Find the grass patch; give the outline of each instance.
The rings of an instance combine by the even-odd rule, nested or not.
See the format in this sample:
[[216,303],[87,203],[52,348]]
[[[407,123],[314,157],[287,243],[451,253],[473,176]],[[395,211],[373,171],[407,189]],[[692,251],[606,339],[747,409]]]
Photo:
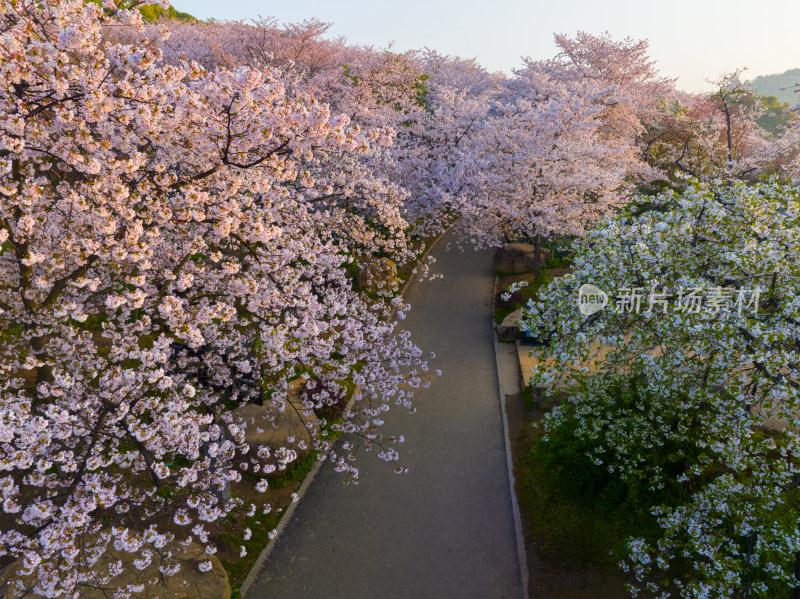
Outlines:
[[355,260],[353,260],[344,263],[343,266],[348,277],[355,283],[357,281],[358,275],[360,269],[358,265]]
[[258,514],[244,519],[244,525],[252,530],[252,536],[246,542],[242,537],[222,532],[222,541],[236,547],[244,546],[248,552],[245,557],[235,561],[229,561],[221,560],[223,566],[228,574],[232,592],[232,599],[241,599],[240,587],[263,549],[269,542],[269,533],[276,528],[283,514],[282,510],[280,513],[271,512],[267,514]]
[[553,253],[547,259],[544,266],[546,269],[569,268],[572,266],[572,261],[567,250],[553,250]]
[[524,407],[528,411],[534,411],[533,390],[532,385],[528,385],[523,388],[521,395],[523,400]]
[[318,460],[318,452],[312,451],[307,457],[297,463],[291,470],[281,477],[273,478],[268,478],[269,486],[274,489],[280,489],[291,483],[301,483],[310,472],[314,465]]
[[[242,558],[234,560],[220,560],[229,577],[229,581],[232,591],[232,599],[241,599],[240,588],[261,552],[269,542],[269,533],[276,529],[288,505],[273,505],[273,510],[266,514],[257,512],[254,516],[241,518],[229,530],[242,530],[249,527],[252,534],[248,540],[244,540],[243,535],[230,532],[221,532],[220,539],[229,554],[238,554],[240,547],[244,546],[248,553]],[[313,452],[300,461],[283,476],[275,478],[267,478],[270,490],[275,490],[290,487],[285,493],[296,491],[311,471],[318,458],[317,452]],[[249,478],[254,480],[262,478],[250,474]]]
[[20,325],[16,323],[7,321],[0,323],[0,341],[7,342],[14,340],[23,334],[24,328]]

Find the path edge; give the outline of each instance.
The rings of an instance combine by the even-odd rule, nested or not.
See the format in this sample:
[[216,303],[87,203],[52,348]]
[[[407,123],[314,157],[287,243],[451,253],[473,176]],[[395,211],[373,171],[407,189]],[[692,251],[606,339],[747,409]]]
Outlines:
[[[508,476],[519,566],[523,599],[529,599],[529,573],[527,565],[527,557],[520,511],[516,490],[516,480],[514,470],[509,428],[506,406],[505,393],[503,382],[503,371],[500,356],[498,337],[493,319],[490,315],[490,322],[498,379],[498,389],[504,433],[504,441]],[[498,277],[495,275],[491,306],[494,307],[494,299],[497,291]]]
[[[268,558],[284,531],[301,500],[307,492],[310,486],[325,461],[319,459],[312,467],[310,471],[301,484],[297,492],[297,499],[290,504],[274,530],[276,534],[272,538],[262,550],[251,569],[240,587],[240,596],[244,599],[258,576],[261,572]],[[420,264],[428,255],[445,235],[451,230],[457,219],[437,237],[433,241],[419,258]],[[400,296],[404,296],[416,276],[411,276],[404,284],[399,293]],[[506,430],[506,446],[508,451],[508,440],[507,423],[505,419],[505,408],[503,407],[504,426]],[[346,411],[351,409],[354,399],[353,397],[346,407]],[[395,309],[391,313],[394,317]],[[511,497],[516,501],[515,495]]]

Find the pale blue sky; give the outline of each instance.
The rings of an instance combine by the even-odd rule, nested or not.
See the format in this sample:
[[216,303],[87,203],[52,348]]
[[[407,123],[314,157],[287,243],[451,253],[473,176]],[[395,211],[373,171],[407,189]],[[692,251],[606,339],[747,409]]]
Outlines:
[[332,33],[345,36],[353,43],[385,46],[392,41],[396,50],[430,47],[444,53],[476,58],[489,69],[509,71],[520,63],[520,57],[546,58],[555,54],[552,32],[573,33],[580,29],[595,33],[607,30],[618,37],[646,38],[650,40],[651,56],[657,60],[663,75],[679,78],[678,85],[693,92],[706,88],[705,80],[742,66],[748,67],[746,78],[800,67],[800,0],[774,0],[763,4],[764,10],[751,0],[575,0],[564,2],[538,0],[495,2],[468,0],[395,0],[388,2],[361,0],[174,0],[173,5],[200,18],[243,19],[259,16],[271,16],[287,23],[313,17],[333,23]]

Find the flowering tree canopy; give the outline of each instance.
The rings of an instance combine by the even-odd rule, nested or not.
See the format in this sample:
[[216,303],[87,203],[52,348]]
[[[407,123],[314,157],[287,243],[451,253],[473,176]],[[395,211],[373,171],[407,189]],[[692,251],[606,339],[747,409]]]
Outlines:
[[[382,414],[392,404],[412,408],[410,387],[426,384],[421,353],[389,317],[390,305],[355,292],[344,266],[354,255],[378,251],[407,256],[401,190],[372,173],[362,156],[393,141],[390,128],[359,128],[307,94],[290,94],[270,68],[220,67],[210,71],[192,62],[163,63],[156,42],[120,43],[119,31],[142,30],[141,14],[124,4],[99,6],[79,0],[9,0],[3,3],[0,51],[0,194],[0,431],[0,557],[23,560],[22,574],[34,573],[36,594],[77,597],[86,587],[111,589],[121,597],[142,589],[139,582],[119,588],[120,566],[101,560],[108,546],[142,556],[136,568],[160,562],[162,575],[177,572],[173,543],[206,542],[209,526],[239,509],[252,514],[258,505],[238,497],[236,485],[268,486],[262,475],[291,465],[303,443],[335,462],[337,469],[357,479],[352,441],[337,451],[317,429],[309,428],[310,441],[291,437],[278,447],[249,443],[251,429],[271,427],[289,410],[301,414],[341,401],[345,381],[356,387],[353,408],[330,426],[370,445],[379,442],[383,459],[396,460],[395,439],[381,436]],[[233,418],[238,407],[264,403],[265,422]],[[290,381],[299,376],[309,390],[300,403],[286,401]]]
[[460,201],[458,207],[464,216],[463,222],[473,239],[490,243],[517,237],[533,239],[554,235],[583,235],[597,220],[627,202],[630,183],[655,178],[656,174],[645,162],[637,143],[643,128],[642,120],[652,112],[661,94],[669,90],[672,82],[660,79],[646,53],[648,43],[629,40],[616,42],[606,35],[597,37],[582,33],[575,38],[555,36],[561,52],[553,61],[527,61],[493,96],[494,102],[460,142],[458,166]]
[[777,146],[781,147],[780,153],[786,153],[789,139],[767,141],[767,133],[758,125],[757,120],[762,113],[760,100],[740,79],[742,69],[724,75],[714,82],[715,90],[714,94],[692,94],[677,92],[663,98],[657,109],[646,122],[647,130],[643,137],[644,150],[649,162],[671,177],[677,172],[697,178],[729,177],[738,178],[751,177],[769,172],[786,160],[776,160]]
[[[800,205],[797,188],[773,182],[754,186],[737,183],[706,185],[695,182],[681,195],[668,193],[633,204],[627,215],[606,220],[576,246],[573,272],[551,283],[525,313],[525,326],[549,343],[541,349],[535,380],[555,391],[559,381],[569,386],[566,401],[549,415],[549,428],[574,417],[577,437],[590,441],[592,459],[624,478],[642,478],[656,490],[678,485],[686,491],[685,502],[652,506],[663,534],[656,540],[634,539],[628,566],[636,575],[640,586],[666,598],[675,588],[682,597],[747,597],[797,586],[796,557],[800,549],[797,532],[800,437],[800,332],[798,316],[800,277],[795,257],[800,249]],[[579,286],[591,283],[614,298],[606,308],[589,315],[579,309]]]

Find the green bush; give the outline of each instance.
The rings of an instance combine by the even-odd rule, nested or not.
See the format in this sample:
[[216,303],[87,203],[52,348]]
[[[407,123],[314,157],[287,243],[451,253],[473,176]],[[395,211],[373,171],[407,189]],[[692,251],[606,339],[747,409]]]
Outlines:
[[624,480],[601,465],[596,465],[587,455],[590,445],[575,436],[576,422],[569,420],[551,432],[546,439],[538,433],[521,456],[518,475],[520,503],[533,532],[545,554],[552,558],[569,562],[576,566],[592,564],[617,564],[627,551],[628,539],[632,537],[656,538],[660,530],[651,511],[653,506],[677,501],[683,490],[678,486],[656,492],[650,489],[646,479]]

